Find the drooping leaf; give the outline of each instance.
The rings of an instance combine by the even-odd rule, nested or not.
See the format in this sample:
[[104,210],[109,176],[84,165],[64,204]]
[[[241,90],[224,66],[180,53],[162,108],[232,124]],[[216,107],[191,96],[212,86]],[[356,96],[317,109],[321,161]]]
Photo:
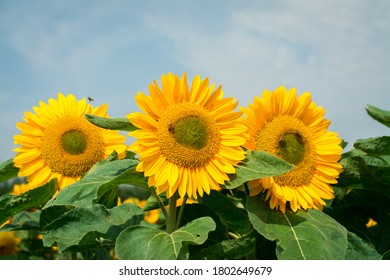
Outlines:
[[141,174],[135,171],[135,168],[138,163],[138,160],[125,159],[121,160],[117,160],[110,162],[101,163],[91,169],[82,179],[60,191],[56,197],[49,202],[44,208],[48,208],[54,205],[70,205],[82,207],[89,207],[98,202],[107,193],[113,190],[115,191],[119,184],[131,184],[147,188],[147,181]]
[[126,203],[108,210],[105,206],[98,204],[88,207],[77,207],[65,213],[49,224],[44,227],[43,241],[45,246],[49,246],[58,245],[59,252],[68,251],[81,251],[95,249],[114,245],[116,238],[122,230],[130,226],[139,224],[144,215],[143,211],[136,205]]
[[0,163],[0,183],[8,180],[18,176],[19,168],[15,167],[13,161],[13,159],[10,159]]
[[368,114],[373,118],[383,124],[389,127],[390,127],[390,111],[383,110],[374,106],[370,105],[368,105],[366,109]]
[[381,259],[382,256],[376,251],[374,247],[360,238],[355,234],[351,232],[348,232],[348,246],[345,259],[350,260],[377,260]]
[[7,231],[14,230],[12,231],[21,230],[39,230],[41,229],[40,224],[40,212],[39,210],[31,212],[29,211],[24,211],[17,214],[12,218],[12,222],[6,224],[2,227],[0,231],[3,230]]
[[241,259],[253,253],[256,249],[256,235],[258,235],[257,231],[253,231],[248,234],[240,238],[236,239],[231,239],[225,240],[221,242],[208,247],[198,252],[191,257],[191,259],[212,260],[219,260],[228,259],[232,260],[237,259]]
[[127,118],[109,118],[101,117],[89,114],[85,114],[85,118],[86,117],[88,121],[97,126],[106,129],[114,130],[129,131],[133,131],[137,129]]
[[128,228],[121,233],[117,239],[115,248],[119,259],[134,260],[174,260],[183,257],[188,257],[186,250],[186,244],[201,244],[206,241],[209,232],[215,229],[215,222],[209,217],[204,217],[195,220],[178,229],[170,234],[158,229],[144,226],[133,226]]
[[27,192],[23,193],[19,195],[6,194],[0,197],[0,224],[4,223],[7,219],[13,216],[18,213],[31,208],[39,209],[54,195],[57,190],[57,181],[58,180],[54,179],[49,182],[41,187],[35,188]]
[[259,151],[247,151],[247,156],[245,160],[237,166],[236,170],[236,174],[229,176],[231,180],[227,182],[225,186],[228,189],[233,189],[238,187],[244,183],[251,180],[268,177],[275,176],[285,173],[291,170],[294,166],[275,156],[265,152]]
[[291,259],[295,260],[304,259],[325,259],[336,260],[345,258],[348,244],[347,237],[347,230],[332,218],[324,213],[317,210],[299,211],[295,213],[291,211],[282,212],[270,209],[267,203],[258,197],[250,197],[247,201],[247,209],[249,214],[249,218],[253,226],[261,235],[270,240],[275,240],[277,244],[277,255],[278,259]]
[[215,213],[216,213],[221,220],[227,227],[236,232],[242,233],[247,232],[248,224],[248,218],[246,214],[243,210],[239,208],[229,199],[227,195],[217,191],[211,191],[209,195],[206,194],[198,199],[199,203],[206,205]]

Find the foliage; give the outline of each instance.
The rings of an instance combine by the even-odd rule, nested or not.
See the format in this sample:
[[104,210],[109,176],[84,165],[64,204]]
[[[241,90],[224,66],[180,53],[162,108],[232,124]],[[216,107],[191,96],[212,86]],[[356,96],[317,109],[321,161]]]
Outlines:
[[[61,259],[65,258],[98,259],[253,259],[388,259],[390,250],[390,135],[357,140],[350,151],[344,153],[341,162],[344,170],[334,188],[336,197],[326,205],[324,212],[312,210],[293,212],[288,210],[284,213],[270,209],[269,204],[262,196],[250,197],[245,183],[251,180],[282,174],[290,170],[293,166],[267,153],[248,150],[246,159],[237,167],[237,172],[220,191],[210,191],[193,204],[183,202],[178,208],[175,200],[165,198],[164,194],[158,195],[147,185],[147,178],[135,170],[139,160],[130,153],[127,158],[119,160],[115,154],[93,166],[79,181],[58,192],[55,180],[20,195],[4,194],[0,196],[0,225],[5,222],[0,231],[15,231],[22,240],[19,251],[13,255],[0,258],[19,259]],[[137,129],[125,119],[105,119],[87,115],[87,119],[94,124],[105,129],[132,131]],[[0,184],[17,177],[18,170],[11,159],[0,164]],[[369,116],[390,127],[390,113],[370,105],[367,109]],[[146,222],[146,216],[156,209],[161,209],[158,220],[155,224]],[[119,203],[129,196],[140,201],[148,200],[143,205],[134,203]],[[377,226],[366,226],[369,219],[376,220]],[[167,230],[174,216],[172,231]]]

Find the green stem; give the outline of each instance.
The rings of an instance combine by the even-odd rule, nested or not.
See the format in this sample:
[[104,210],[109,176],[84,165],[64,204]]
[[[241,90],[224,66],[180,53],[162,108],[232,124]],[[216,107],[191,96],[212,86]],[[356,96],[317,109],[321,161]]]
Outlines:
[[171,233],[175,231],[176,227],[176,212],[177,208],[176,205],[177,197],[178,193],[176,192],[169,198],[169,202],[168,215],[166,221],[166,229],[167,233]]
[[168,215],[168,214],[164,205],[164,204],[161,199],[159,195],[158,196],[156,192],[152,187],[152,191],[156,199],[163,214],[166,219],[167,219]]
[[182,204],[180,208],[179,214],[177,220],[176,224],[176,228],[179,228],[180,226],[184,211],[184,210],[188,197],[186,194],[183,199]]

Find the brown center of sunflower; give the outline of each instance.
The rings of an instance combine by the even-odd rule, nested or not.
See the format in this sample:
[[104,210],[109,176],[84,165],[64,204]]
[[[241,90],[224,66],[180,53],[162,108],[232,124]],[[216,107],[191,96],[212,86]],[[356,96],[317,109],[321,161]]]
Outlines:
[[292,116],[285,116],[283,115],[275,117],[261,128],[257,136],[255,149],[268,152],[275,155],[296,166],[290,171],[279,176],[274,176],[274,181],[281,186],[297,187],[309,184],[316,167],[315,147],[312,143],[312,137],[309,128],[299,119]]
[[42,157],[47,165],[51,170],[65,176],[74,178],[81,176],[93,166],[97,162],[103,159],[103,150],[104,144],[103,137],[99,128],[89,123],[84,117],[72,116],[64,116],[57,119],[48,125],[42,137],[42,144],[41,149]]
[[220,141],[219,130],[218,126],[213,118],[209,114],[207,110],[195,104],[185,103],[179,103],[181,104],[171,105],[158,121],[157,133],[162,155],[169,161],[179,166],[193,168],[203,165],[212,159],[219,150]]

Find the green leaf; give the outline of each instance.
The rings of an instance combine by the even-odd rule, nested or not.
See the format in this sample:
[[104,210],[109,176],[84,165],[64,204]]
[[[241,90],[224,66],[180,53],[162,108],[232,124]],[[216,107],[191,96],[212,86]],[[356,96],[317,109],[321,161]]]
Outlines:
[[133,125],[127,118],[109,118],[101,117],[89,114],[85,114],[85,116],[89,122],[101,128],[113,130],[129,131],[133,131],[139,129]]
[[390,136],[383,136],[381,137],[371,138],[365,139],[361,139],[357,140],[354,144],[354,147],[363,151],[370,155],[390,155]]
[[142,219],[143,221],[144,213],[137,205],[126,203],[108,210],[104,205],[97,204],[87,208],[81,207],[77,207],[65,213],[51,223],[44,227],[43,241],[45,246],[50,246],[57,245],[60,253],[64,251],[78,251],[91,250],[104,247],[113,247],[116,239],[120,232],[129,226],[139,224]]
[[215,213],[216,213],[223,223],[230,229],[236,232],[243,233],[247,233],[248,223],[248,218],[244,211],[236,206],[229,198],[228,196],[220,192],[216,191],[211,191],[209,195],[206,194],[198,199],[199,203],[206,205]]
[[241,259],[253,253],[256,249],[256,235],[258,235],[257,231],[253,231],[248,234],[242,237],[237,239],[233,239],[225,240],[221,242],[208,247],[198,252],[191,257],[191,259],[204,260],[219,260],[228,259],[232,260],[237,259]]
[[247,201],[247,208],[250,220],[257,231],[266,238],[270,240],[275,240],[277,244],[277,255],[278,259],[291,259],[295,260],[304,259],[325,259],[336,260],[345,258],[348,244],[347,237],[347,230],[332,218],[324,213],[317,210],[299,211],[295,213],[288,211],[285,213],[275,210],[271,210],[266,202],[258,197],[250,197]]
[[225,186],[228,189],[232,189],[236,188],[240,186],[244,183],[251,180],[268,177],[275,176],[285,173],[291,170],[294,166],[275,156],[265,152],[259,151],[249,151],[248,149],[246,159],[236,167],[236,174],[230,175],[231,180],[227,182]]
[[187,244],[195,244],[199,245],[206,241],[209,232],[215,230],[215,222],[209,217],[205,217],[194,220],[170,234],[154,228],[142,226],[134,226],[130,227],[121,233],[117,239],[116,244],[116,252],[119,259],[138,260],[174,260],[187,255],[186,250]]
[[178,226],[183,226],[191,222],[200,218],[207,217],[211,218],[215,224],[215,229],[209,233],[208,238],[203,244],[195,246],[191,245],[188,246],[191,254],[204,248],[220,242],[228,237],[228,232],[226,226],[222,222],[218,214],[213,211],[206,205],[198,203],[191,204],[185,204],[181,224]]
[[381,259],[382,256],[378,253],[372,245],[366,242],[360,238],[355,234],[350,232],[348,232],[348,246],[345,259],[350,260],[377,260]]
[[0,183],[8,180],[18,176],[19,169],[18,168],[14,166],[13,159],[10,159],[1,163],[0,164]]
[[368,114],[373,118],[383,124],[389,127],[390,127],[390,111],[383,110],[371,105],[368,105],[366,109]]
[[28,211],[24,211],[17,214],[12,218],[12,222],[11,223],[7,223],[6,225],[2,227],[0,231],[8,231],[13,230],[11,231],[22,230],[39,230],[41,229],[40,224],[40,211],[34,211],[32,212]]
[[388,251],[384,253],[382,257],[382,260],[390,260],[390,251]]
[[[155,195],[150,195],[148,199],[146,200],[146,204],[141,208],[145,211],[149,211],[157,209],[160,209],[160,205]],[[166,197],[165,193],[158,195],[162,204],[166,207],[169,203],[169,199],[167,198]]]
[[114,190],[115,192],[119,184],[131,184],[147,188],[147,181],[142,174],[135,171],[136,165],[138,164],[138,160],[125,159],[121,160],[117,160],[98,164],[91,169],[82,179],[60,191],[56,197],[50,201],[44,208],[45,209],[53,206],[54,205],[70,205],[82,207],[89,207],[99,202],[105,194]]
[[56,193],[57,189],[57,181],[58,180],[54,179],[49,182],[41,187],[35,188],[18,196],[10,194],[6,194],[0,197],[0,224],[4,223],[7,219],[13,216],[18,213],[31,208],[40,208]]

